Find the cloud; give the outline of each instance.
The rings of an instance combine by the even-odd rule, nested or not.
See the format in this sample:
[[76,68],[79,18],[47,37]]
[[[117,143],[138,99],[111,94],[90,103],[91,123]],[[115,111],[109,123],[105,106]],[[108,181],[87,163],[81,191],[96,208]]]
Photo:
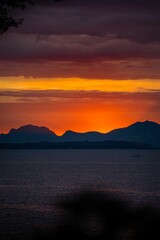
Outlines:
[[160,8],[160,4],[158,0],[134,0],[134,2],[126,0],[84,0],[61,0],[57,2],[52,0],[44,0],[46,1],[40,0],[34,0],[35,4],[42,5],[54,6],[59,7],[84,7],[85,5],[85,8],[98,8],[105,9],[103,8],[109,9],[113,9],[117,8],[124,9],[128,8],[131,9],[144,9],[148,10],[158,8]]
[[61,36],[55,35],[43,36],[27,35],[23,34],[21,35],[15,34],[7,35],[0,43],[0,49],[1,53],[0,58],[3,59],[26,60],[63,60],[72,61],[105,60],[123,59],[138,58],[147,58],[160,59],[160,51],[159,44],[147,44],[147,45],[126,40],[127,39],[116,39],[109,36],[100,37],[96,37],[85,35],[65,35]]
[[160,102],[160,91],[157,91],[150,89],[150,92],[138,92],[134,93],[122,92],[113,92],[93,91],[75,91],[55,90],[24,90],[0,91],[0,98],[6,97],[12,97],[18,101],[20,99],[24,101],[28,102],[28,99],[36,100],[38,98],[39,100],[46,101],[60,101],[64,100],[66,101],[67,99],[73,101],[73,99],[83,101],[98,100],[104,102],[102,101],[117,102],[121,101],[123,102],[127,101],[128,102],[133,101],[137,99],[142,102]]
[[35,59],[27,60],[23,59],[18,61],[19,60],[0,60],[0,73],[1,77],[10,76],[10,77],[15,76],[22,76],[29,77],[31,76],[35,78],[55,78],[59,77],[66,78],[76,77],[92,79],[143,79],[159,79],[160,73],[160,60],[156,59],[138,59],[140,60],[134,59],[115,60],[109,61],[111,60],[97,61],[79,61],[75,62],[71,61],[53,61],[49,60],[45,61],[39,60],[33,60]]
[[70,77],[123,79],[150,78],[154,79],[159,78],[160,71],[159,67],[160,51],[160,33],[159,29],[160,23],[160,1],[142,0],[129,1],[125,0],[68,0],[55,2],[55,1],[35,1],[35,5],[27,8],[22,12],[17,12],[18,17],[24,17],[24,23],[17,29],[13,29],[8,33],[1,36],[0,43],[0,76],[16,76],[20,75],[38,77]]
[[114,34],[119,39],[125,38],[132,41],[148,43],[149,42],[160,41],[160,35],[159,31],[160,19],[159,13],[160,9],[160,5],[158,1],[136,1],[132,2],[126,1],[93,1],[95,0],[87,1],[69,1],[65,0],[57,3],[53,1],[37,2],[34,7],[30,8],[24,15],[25,23],[20,27],[20,32],[31,34],[57,34],[61,35],[70,34],[80,34],[97,35],[95,36],[110,34]]

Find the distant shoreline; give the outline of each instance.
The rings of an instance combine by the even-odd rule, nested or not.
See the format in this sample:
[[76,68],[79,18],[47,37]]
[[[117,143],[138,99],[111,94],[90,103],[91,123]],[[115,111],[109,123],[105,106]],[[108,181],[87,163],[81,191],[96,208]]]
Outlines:
[[81,142],[49,142],[29,143],[1,143],[0,145],[0,149],[158,149],[151,145],[143,143],[139,143],[126,141],[83,141]]

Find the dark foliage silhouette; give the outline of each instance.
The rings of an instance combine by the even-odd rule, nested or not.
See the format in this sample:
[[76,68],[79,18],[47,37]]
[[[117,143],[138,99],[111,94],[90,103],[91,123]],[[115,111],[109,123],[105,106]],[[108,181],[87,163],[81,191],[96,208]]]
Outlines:
[[0,3],[0,34],[2,34],[6,32],[11,27],[17,27],[22,23],[23,19],[17,19],[15,16],[14,11],[17,9],[21,9],[21,10],[25,9],[28,4],[31,4],[31,0],[1,0]]
[[[0,0],[0,34],[4,34],[6,32],[12,27],[17,27],[23,22],[23,18],[16,18],[15,14],[15,10],[18,9],[24,10],[27,6],[28,5],[34,4],[34,0]],[[53,0],[56,2],[62,1],[60,0]]]
[[66,239],[89,240],[94,239],[119,240],[143,240],[160,239],[159,227],[160,225],[160,215],[159,211],[148,207],[140,207],[142,208],[131,207],[128,203],[121,200],[116,197],[114,197],[107,193],[94,191],[87,191],[76,194],[61,201],[57,201],[57,206],[60,211],[58,220],[51,226],[49,228],[37,231],[34,236],[34,239],[44,240],[48,240],[55,239],[55,240]]

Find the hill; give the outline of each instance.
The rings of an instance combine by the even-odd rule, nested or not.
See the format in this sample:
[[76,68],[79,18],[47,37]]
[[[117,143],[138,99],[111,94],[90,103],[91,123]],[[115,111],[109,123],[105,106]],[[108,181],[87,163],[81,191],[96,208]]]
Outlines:
[[160,148],[160,124],[150,121],[147,121],[143,122],[137,122],[125,128],[116,129],[106,134],[106,140],[115,140],[128,141],[132,141],[141,143],[145,143],[150,144],[156,147]]
[[50,142],[80,142],[91,141],[89,142],[117,141],[132,142],[142,144],[148,144],[154,146],[152,147],[160,148],[160,124],[150,121],[146,121],[144,122],[137,122],[127,127],[113,130],[107,133],[92,132],[80,133],[75,132],[71,131],[67,131],[61,136],[57,136],[54,132],[49,129],[45,127],[40,127],[29,125],[23,126],[17,129],[11,129],[8,134],[0,134],[0,143],[27,143]]
[[54,132],[45,127],[40,127],[29,124],[21,127],[17,129],[11,129],[8,134],[1,134],[0,137],[0,143],[25,143],[29,142],[34,143],[32,142],[50,141],[56,141],[58,137],[57,136]]

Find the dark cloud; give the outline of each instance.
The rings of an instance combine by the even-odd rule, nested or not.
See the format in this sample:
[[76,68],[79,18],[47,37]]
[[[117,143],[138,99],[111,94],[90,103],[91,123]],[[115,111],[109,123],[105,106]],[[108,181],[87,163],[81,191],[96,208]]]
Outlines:
[[66,35],[60,36],[56,35],[42,36],[28,35],[24,35],[12,34],[10,37],[9,34],[6,38],[2,39],[0,43],[1,59],[14,59],[21,60],[25,59],[34,60],[40,59],[41,60],[59,60],[76,61],[101,60],[125,59],[134,58],[147,58],[160,59],[160,51],[159,44],[153,44],[147,45],[139,43],[135,43],[126,39],[115,39],[111,36],[99,37],[94,37],[86,35]]
[[[3,67],[7,62],[2,63],[0,70],[1,76],[12,76],[17,74],[19,65],[19,75],[30,76],[41,76],[48,77],[61,76],[68,77],[72,76],[108,78],[131,78],[133,79],[137,77],[145,78],[149,77],[154,78],[159,78],[159,69],[158,62],[160,58],[160,1],[140,0],[131,1],[123,0],[81,0],[41,1],[35,0],[35,5],[28,7],[25,11],[16,13],[24,18],[24,23],[17,29],[13,29],[7,34],[2,36],[0,40],[0,62],[7,61],[11,63],[5,70]],[[144,63],[150,60],[149,67]],[[96,68],[91,70],[91,64]],[[124,64],[124,61],[128,62]]]
[[159,79],[160,73],[160,60],[145,60],[141,59],[137,60],[129,59],[131,60],[94,61],[75,62],[69,61],[53,61],[31,60],[27,60],[29,61],[24,60],[18,61],[17,60],[11,61],[13,60],[0,61],[0,72],[2,77],[11,76],[20,76],[46,78],[46,77],[51,78],[66,77],[64,78],[77,77],[92,79],[154,79]]
[[44,100],[47,99],[53,100],[56,99],[96,99],[105,100],[120,101],[120,100],[127,101],[132,101],[138,98],[140,102],[141,101],[146,101],[147,98],[149,102],[150,101],[153,101],[160,102],[160,91],[156,91],[151,89],[147,92],[135,92],[131,93],[127,92],[113,92],[93,91],[76,91],[67,90],[69,91],[61,90],[15,90],[9,91],[11,90],[5,91],[0,91],[0,97],[9,97],[22,98],[27,100],[27,98],[40,98]]
[[57,1],[49,0],[34,0],[35,4],[54,6],[60,7],[64,6],[67,7],[80,7],[93,8],[91,7],[97,8],[97,7],[105,9],[103,8],[111,9],[109,8],[116,9],[134,9],[145,9],[149,10],[153,9],[160,8],[160,2],[157,0],[136,0],[132,1],[124,0],[84,0],[61,0]]
[[[45,6],[37,5],[26,12],[24,16],[25,20],[24,24],[20,27],[20,32],[26,33],[43,34],[58,34],[62,35],[67,34],[75,34],[100,35],[113,34],[116,38],[121,39],[125,38],[134,41],[147,43],[148,42],[154,42],[160,40],[159,25],[160,27],[160,17],[158,9],[160,4],[154,5],[154,3],[150,6],[145,3],[141,9],[141,5],[136,1],[132,2],[120,1],[115,4],[110,0],[108,4],[104,1],[64,1],[66,6],[57,4],[51,7],[45,3]],[[122,2],[124,4],[119,4]],[[86,7],[81,7],[84,5]]]

